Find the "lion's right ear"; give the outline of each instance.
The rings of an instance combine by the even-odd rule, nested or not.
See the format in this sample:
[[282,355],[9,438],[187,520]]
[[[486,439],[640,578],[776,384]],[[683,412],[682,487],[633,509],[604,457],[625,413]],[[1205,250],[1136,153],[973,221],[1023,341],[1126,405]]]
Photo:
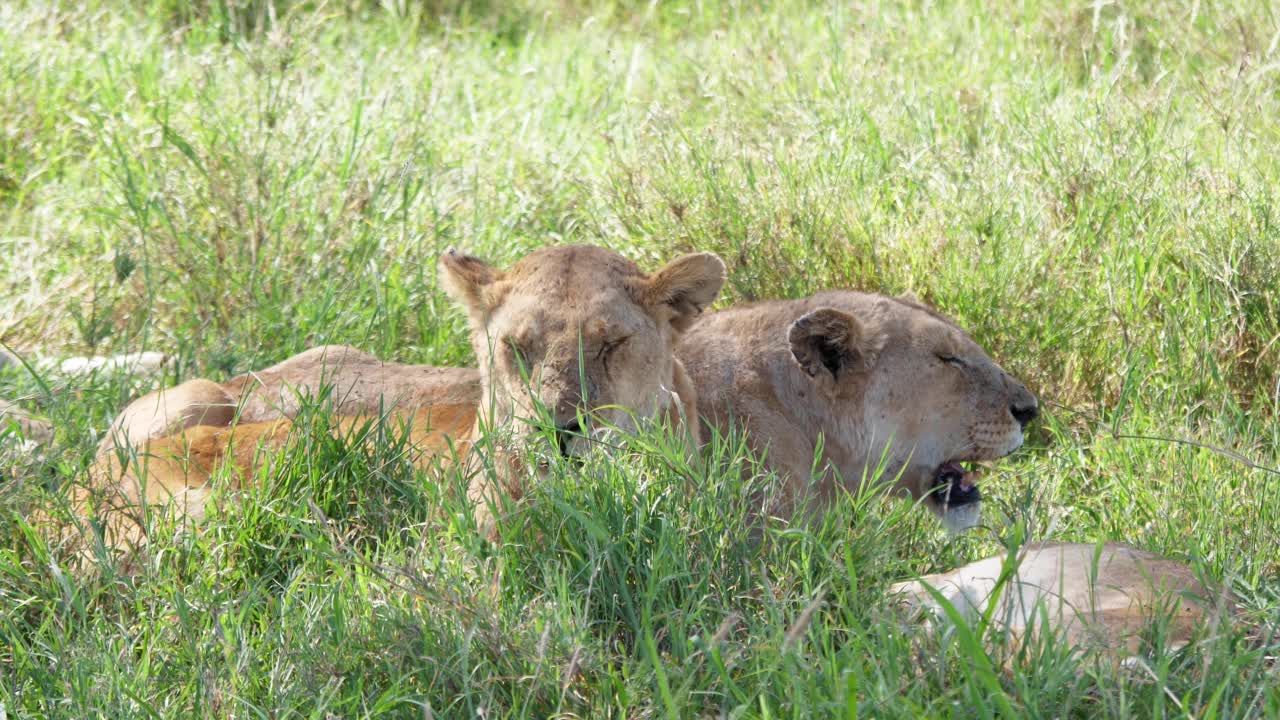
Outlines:
[[878,339],[867,333],[863,325],[851,314],[827,306],[805,314],[793,322],[788,331],[788,338],[794,359],[811,378],[824,373],[829,374],[833,380],[840,380],[845,372],[868,369],[874,365],[876,355],[882,345]]
[[715,301],[726,279],[726,265],[717,255],[707,252],[700,252],[681,256],[653,274],[637,281],[633,286],[636,299],[644,306],[661,306],[668,309],[672,325],[680,332],[687,330],[702,312]]
[[481,317],[494,309],[500,299],[494,288],[503,277],[503,273],[477,257],[462,254],[451,248],[440,256],[438,263],[441,283],[448,295],[472,314]]

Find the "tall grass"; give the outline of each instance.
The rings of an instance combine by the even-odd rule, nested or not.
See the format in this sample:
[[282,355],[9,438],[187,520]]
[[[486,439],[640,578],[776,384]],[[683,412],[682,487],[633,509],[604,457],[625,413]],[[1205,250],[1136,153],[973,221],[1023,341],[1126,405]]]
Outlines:
[[[97,2],[0,4],[0,342],[44,356],[161,348],[180,361],[157,377],[0,371],[0,394],[46,414],[57,424],[57,441],[38,456],[7,454],[0,487],[0,716],[825,717],[1280,717],[1275,634],[1280,617],[1280,477],[1264,468],[1280,467],[1280,228],[1276,220],[1279,20],[1265,3],[1196,4],[920,3],[459,3]],[[688,249],[716,250],[731,267],[723,304],[842,287],[913,293],[951,315],[1040,396],[1046,411],[1022,452],[988,476],[987,528],[949,538],[917,507],[875,492],[851,498],[821,524],[750,533],[746,501],[770,485],[736,436],[717,438],[705,467],[686,468],[673,438],[656,429],[634,438],[628,453],[557,468],[507,522],[501,546],[479,540],[451,474],[417,471],[404,459],[403,428],[387,421],[335,439],[321,405],[306,412],[290,445],[245,493],[222,492],[201,534],[179,533],[162,514],[144,572],[77,579],[20,519],[82,473],[112,414],[137,394],[193,376],[227,377],[325,342],[352,343],[389,359],[442,364],[472,362],[463,321],[435,286],[434,257],[451,244],[505,263],[542,244],[573,241],[610,245],[649,267]],[[882,595],[889,582],[967,562],[1021,536],[1124,541],[1184,559],[1235,590],[1245,607],[1239,629],[1207,628],[1195,648],[1122,671],[1046,644],[1006,674],[986,643],[905,627]]]

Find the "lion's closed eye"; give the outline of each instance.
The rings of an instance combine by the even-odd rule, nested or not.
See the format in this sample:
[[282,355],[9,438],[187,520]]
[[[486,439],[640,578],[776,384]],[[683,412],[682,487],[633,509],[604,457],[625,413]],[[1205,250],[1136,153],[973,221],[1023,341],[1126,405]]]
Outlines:
[[630,340],[631,336],[628,335],[602,343],[597,354],[597,359],[604,364],[606,372],[608,372],[608,364],[610,357]]
[[612,353],[629,341],[631,336],[624,336],[604,343],[601,348],[601,354],[606,356]]

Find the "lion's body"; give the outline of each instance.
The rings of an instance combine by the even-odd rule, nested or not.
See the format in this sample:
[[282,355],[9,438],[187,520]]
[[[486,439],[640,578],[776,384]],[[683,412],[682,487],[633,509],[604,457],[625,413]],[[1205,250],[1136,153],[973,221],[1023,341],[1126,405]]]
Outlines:
[[134,400],[116,418],[99,448],[101,454],[118,446],[138,446],[146,441],[198,426],[228,427],[233,421],[244,425],[296,417],[303,403],[323,398],[326,408],[338,416],[367,416],[382,413],[412,412],[422,407],[475,404],[480,398],[479,374],[473,369],[389,363],[354,348],[338,345],[314,347],[264,370],[242,374],[220,384],[196,378],[171,388],[161,389]]
[[480,397],[479,374],[475,369],[402,364],[385,362],[370,354],[345,346],[320,346],[303,352],[281,363],[257,372],[243,374],[226,382],[223,386],[233,397],[243,397],[239,422],[258,422],[296,416],[304,399],[319,397],[323,391],[333,413],[340,416],[373,415],[382,412],[415,412],[421,408],[436,406],[475,405]]
[[[73,488],[71,502],[76,511],[98,519],[103,524],[105,545],[120,549],[140,547],[145,540],[142,506],[176,512],[195,524],[203,520],[205,504],[213,488],[212,479],[224,466],[233,468],[225,476],[231,489],[237,489],[243,482],[256,479],[286,445],[295,429],[290,418],[271,421],[233,424],[229,426],[195,425],[175,434],[143,441],[139,446],[100,452],[90,472],[91,486]],[[334,416],[328,430],[337,437],[352,438],[355,432],[381,419],[404,424],[406,444],[414,454],[409,459],[416,464],[449,463],[455,455],[462,458],[470,448],[469,433],[475,422],[475,403],[435,404],[413,410],[403,410],[391,416]]]
[[[197,523],[203,517],[213,475],[225,465],[234,467],[226,476],[234,484],[255,478],[264,462],[270,462],[289,439],[295,417],[307,401],[335,414],[330,431],[343,435],[376,419],[407,424],[409,445],[420,451],[414,459],[426,462],[435,455],[445,455],[451,444],[465,453],[480,394],[476,370],[386,363],[367,353],[345,346],[319,346],[263,370],[238,376],[222,384],[196,379],[137,398],[119,414],[101,443],[85,484],[68,489],[73,513],[96,518],[103,528],[105,545],[119,549],[139,547],[145,540],[140,507],[165,508]],[[57,524],[56,535],[83,547],[78,531]],[[46,514],[38,513],[30,519],[41,526],[51,522]]]
[[908,606],[926,612],[945,622],[939,602],[925,588],[926,584],[937,591],[971,624],[990,611],[993,621],[1006,632],[1013,647],[1048,630],[1070,646],[1082,651],[1101,650],[1124,658],[1143,651],[1143,634],[1157,619],[1164,634],[1166,651],[1187,645],[1196,630],[1208,624],[1215,600],[1187,565],[1113,542],[1104,545],[1047,543],[1027,546],[1020,551],[1015,572],[1007,578],[998,595],[994,593],[1008,557],[1004,554],[980,560],[948,572],[922,576],[919,581],[901,583],[889,589]]

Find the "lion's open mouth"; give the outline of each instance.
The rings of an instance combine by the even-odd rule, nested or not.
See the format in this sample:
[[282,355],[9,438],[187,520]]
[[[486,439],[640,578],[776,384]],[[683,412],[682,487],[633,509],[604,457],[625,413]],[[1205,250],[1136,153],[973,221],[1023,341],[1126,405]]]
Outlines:
[[937,502],[945,507],[956,507],[970,504],[981,500],[981,493],[977,484],[984,468],[974,463],[968,463],[968,468],[960,461],[949,461],[944,463],[935,471],[932,489],[932,496]]

